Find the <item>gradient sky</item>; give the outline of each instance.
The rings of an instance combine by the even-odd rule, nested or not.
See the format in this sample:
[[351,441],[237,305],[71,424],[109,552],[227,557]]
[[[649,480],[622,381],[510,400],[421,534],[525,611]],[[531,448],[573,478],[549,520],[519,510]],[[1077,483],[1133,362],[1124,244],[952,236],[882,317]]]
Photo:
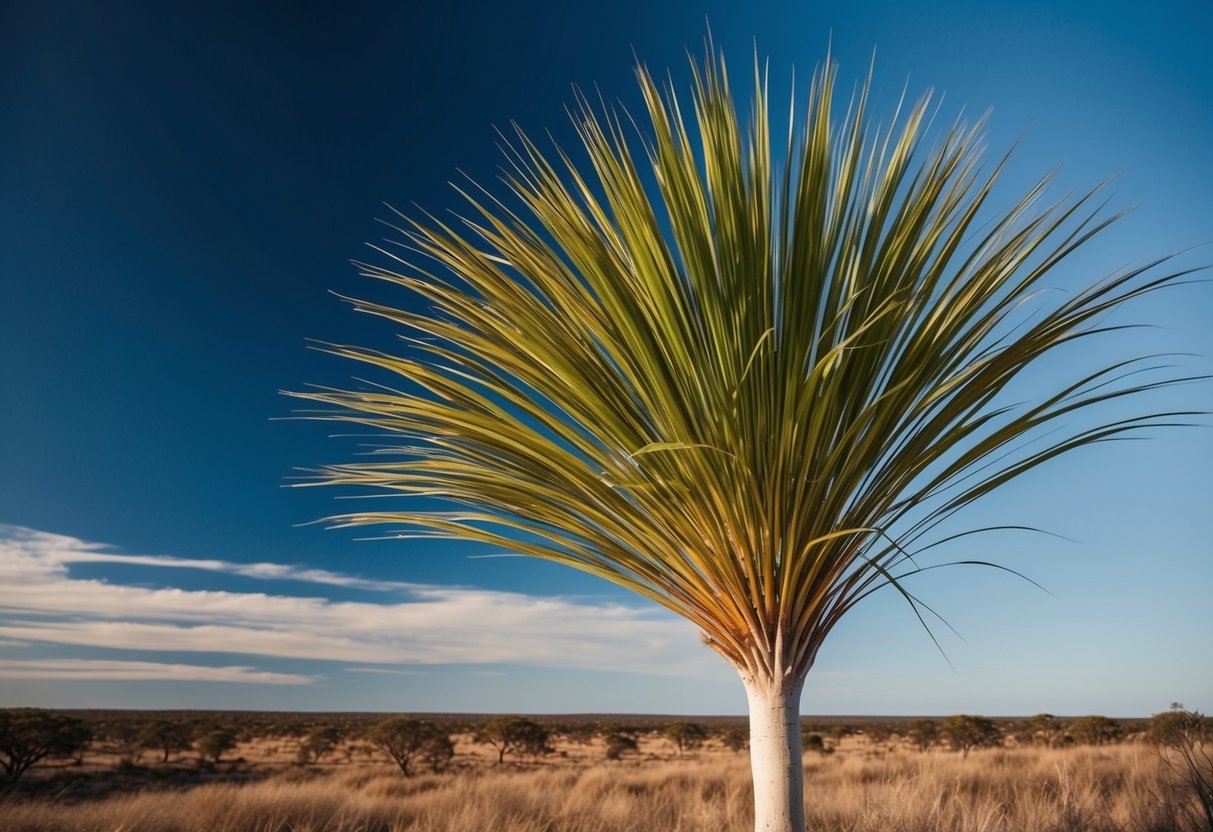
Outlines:
[[[516,119],[533,134],[571,138],[565,111],[573,82],[636,107],[633,53],[686,89],[686,49],[701,53],[706,19],[736,69],[748,66],[756,42],[781,90],[793,68],[805,79],[831,44],[844,87],[864,76],[875,49],[874,114],[889,114],[903,89],[943,93],[942,119],[994,109],[987,133],[995,155],[1019,141],[1000,204],[1058,165],[1057,195],[1115,176],[1110,208],[1139,207],[1058,277],[1079,286],[1133,262],[1197,245],[1178,264],[1213,263],[1213,8],[1206,2],[1117,3],[621,2],[314,5],[10,2],[0,5],[0,670],[0,705],[413,711],[742,713],[741,684],[685,623],[600,581],[560,567],[519,559],[471,559],[468,546],[355,540],[356,534],[303,524],[340,509],[331,490],[281,488],[293,468],[347,459],[355,447],[316,424],[276,420],[292,408],[276,391],[315,383],[345,386],[356,369],[306,349],[306,339],[389,344],[392,332],[329,295],[377,292],[347,264],[383,235],[384,202],[439,212],[459,205],[447,183],[459,169],[490,183],[500,160],[493,127]],[[895,594],[868,600],[827,641],[805,691],[804,711],[821,714],[1151,714],[1174,701],[1213,710],[1213,545],[1213,429],[1200,427],[1085,450],[1017,482],[972,512],[968,524],[1027,523],[1071,539],[991,535],[949,553],[1001,561],[1043,583],[1051,595],[994,570],[936,572],[917,589],[964,637],[939,633],[950,667]],[[1183,373],[1213,373],[1213,288],[1202,284],[1139,303],[1131,317],[1158,325],[1128,337],[1132,351],[1187,351]],[[1179,387],[1152,401],[1161,406],[1213,410],[1213,384]]]

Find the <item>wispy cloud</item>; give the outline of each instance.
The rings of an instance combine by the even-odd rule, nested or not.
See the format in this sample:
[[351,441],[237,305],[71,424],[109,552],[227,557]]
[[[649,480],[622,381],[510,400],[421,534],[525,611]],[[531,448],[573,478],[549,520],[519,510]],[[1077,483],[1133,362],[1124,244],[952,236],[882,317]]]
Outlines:
[[183,664],[134,661],[71,659],[24,660],[0,660],[0,679],[58,681],[123,680],[159,680],[205,682],[230,682],[289,685],[306,684],[316,680],[315,676],[260,671],[247,666],[232,666],[214,667]]
[[[716,659],[698,644],[693,626],[668,613],[613,604],[466,588],[371,580],[300,567],[113,553],[100,544],[19,527],[0,526],[0,631],[0,639],[136,651],[249,655],[289,659],[393,665],[514,663],[569,668],[625,670],[678,675],[703,673]],[[83,562],[135,563],[151,567],[204,569],[216,573],[262,577],[288,576],[311,585],[310,595],[152,588],[70,577],[68,565]],[[395,590],[382,603],[335,601],[319,595],[324,585]]]
[[68,558],[62,563],[108,563],[176,569],[190,569],[228,574],[262,580],[292,581],[375,591],[410,590],[418,585],[402,582],[376,580],[313,568],[268,562],[240,563],[216,559],[197,559],[160,555],[123,554],[111,551],[109,546],[82,541],[75,538],[43,532],[22,527],[0,524],[0,544],[35,550],[57,550]]

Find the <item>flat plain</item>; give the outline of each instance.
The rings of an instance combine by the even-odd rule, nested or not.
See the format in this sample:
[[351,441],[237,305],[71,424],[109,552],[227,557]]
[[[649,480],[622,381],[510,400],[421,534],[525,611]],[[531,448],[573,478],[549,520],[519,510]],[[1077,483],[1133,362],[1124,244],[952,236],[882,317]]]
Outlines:
[[[409,777],[367,738],[367,729],[386,715],[78,712],[93,729],[94,742],[78,757],[35,767],[0,797],[0,828],[7,832],[127,832],[451,832],[474,829],[507,832],[621,832],[625,830],[748,831],[753,817],[748,757],[737,741],[745,719],[682,717],[533,717],[548,736],[542,747],[514,748],[502,756],[483,736],[490,717],[426,715],[454,744],[436,771],[416,758]],[[1054,720],[1050,736],[1027,729],[1027,720],[997,719],[998,735],[968,749],[914,732],[914,719],[832,718],[805,722],[808,829],[856,832],[977,832],[987,830],[1026,832],[1191,832],[1207,828],[1198,799],[1165,765],[1164,752],[1146,740],[1145,721],[1121,720],[1115,735],[1091,745],[1073,741],[1065,720]],[[231,730],[235,745],[212,759],[204,759],[199,745],[167,753],[139,746],[135,730],[156,720]],[[328,728],[331,742],[318,757],[301,749]]]

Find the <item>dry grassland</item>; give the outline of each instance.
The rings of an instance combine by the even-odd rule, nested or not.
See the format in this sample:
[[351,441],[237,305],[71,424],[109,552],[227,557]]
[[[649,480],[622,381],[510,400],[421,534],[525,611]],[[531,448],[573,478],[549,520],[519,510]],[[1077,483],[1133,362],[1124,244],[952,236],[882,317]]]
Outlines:
[[[384,832],[464,832],[471,829],[498,832],[724,832],[750,829],[752,806],[747,756],[712,746],[678,758],[657,743],[629,761],[605,762],[599,745],[561,747],[564,752],[532,764],[491,765],[468,738],[460,738],[460,770],[405,778],[395,767],[368,760],[361,749],[320,766],[268,766],[265,746],[241,748],[246,770],[271,769],[248,783],[211,783],[185,789],[150,788],[85,799],[12,798],[0,804],[0,828],[6,832]],[[1192,832],[1203,828],[1191,795],[1167,781],[1154,751],[1141,744],[1056,749],[1034,748],[977,750],[967,756],[940,750],[921,752],[848,738],[834,755],[806,757],[809,829],[854,832]]]

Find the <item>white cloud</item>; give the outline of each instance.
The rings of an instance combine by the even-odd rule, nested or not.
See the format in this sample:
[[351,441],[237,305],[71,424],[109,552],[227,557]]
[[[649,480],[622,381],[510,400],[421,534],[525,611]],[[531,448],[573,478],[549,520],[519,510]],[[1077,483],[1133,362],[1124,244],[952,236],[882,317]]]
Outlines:
[[[713,673],[719,660],[699,644],[694,626],[664,611],[488,590],[369,580],[303,567],[114,554],[99,544],[18,527],[0,526],[0,585],[7,588],[0,600],[0,638],[121,650],[254,655],[279,658],[394,665],[515,663],[566,668],[637,671],[673,675]],[[79,562],[121,562],[173,569],[185,566],[228,574],[276,577],[287,575],[319,585],[397,590],[400,597],[381,603],[330,600],[324,597],[118,585],[101,580],[71,578],[68,566]]]
[[135,661],[95,660],[74,659],[16,660],[0,659],[0,679],[58,681],[117,680],[155,680],[256,683],[261,684],[306,684],[316,680],[314,676],[259,671],[247,666],[210,667],[206,666]]
[[401,582],[374,580],[317,569],[268,562],[240,563],[215,559],[194,559],[160,555],[131,555],[107,551],[110,547],[103,544],[90,543],[73,538],[0,523],[0,544],[35,551],[57,550],[71,558],[62,562],[81,563],[92,562],[188,569],[225,573],[262,580],[284,580],[378,591],[409,590],[417,585]]

